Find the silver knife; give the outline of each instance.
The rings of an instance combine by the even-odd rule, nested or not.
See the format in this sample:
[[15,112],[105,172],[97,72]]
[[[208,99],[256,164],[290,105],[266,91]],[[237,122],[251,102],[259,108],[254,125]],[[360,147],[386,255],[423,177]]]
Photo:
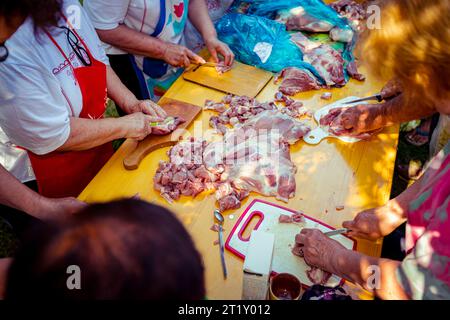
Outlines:
[[381,94],[382,93],[377,93],[379,94],[375,94],[375,95],[363,98],[354,100],[353,101],[345,102],[345,104],[351,104],[361,102],[374,100],[380,102],[382,102],[384,100]]
[[337,229],[332,231],[326,232],[324,234],[329,237],[336,235],[337,235],[349,232],[349,231],[351,231],[346,228],[340,228],[342,229]]

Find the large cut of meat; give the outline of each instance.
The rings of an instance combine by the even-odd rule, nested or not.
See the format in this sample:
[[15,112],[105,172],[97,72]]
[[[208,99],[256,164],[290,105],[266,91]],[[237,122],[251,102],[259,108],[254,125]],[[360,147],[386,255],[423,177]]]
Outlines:
[[310,63],[317,71],[320,75],[325,81],[328,87],[335,86],[339,87],[344,86],[346,82],[344,74],[344,61],[340,53],[328,45],[323,44],[309,51],[305,52],[304,57],[304,61]]
[[311,90],[317,90],[321,88],[321,87],[312,73],[305,69],[300,69],[291,67],[283,70],[282,71],[277,79],[282,78],[281,84],[279,88],[279,91],[287,95],[293,96],[298,93]]
[[181,124],[185,122],[184,118],[178,117],[167,117],[163,122],[159,123],[155,123],[152,127],[152,134],[155,135],[166,135],[172,132]]
[[[247,97],[237,97],[227,96],[219,104],[208,100],[205,108],[220,111],[222,117],[227,110],[238,120],[234,123],[234,128],[225,130],[223,138],[218,141],[210,143],[193,139],[181,142],[169,150],[168,154],[170,159],[168,162],[161,162],[154,178],[154,187],[169,201],[177,200],[181,195],[195,196],[205,190],[214,190],[221,211],[239,208],[242,200],[246,198],[252,191],[268,196],[274,196],[281,200],[286,201],[295,195],[296,186],[295,179],[296,167],[290,159],[289,144],[293,144],[310,131],[310,127],[303,122],[283,113],[272,103],[262,104]],[[253,117],[244,119],[241,123],[241,116],[245,116],[248,111]],[[239,107],[250,109],[243,113],[238,111]],[[226,103],[231,106],[226,109]]]
[[302,6],[298,6],[289,10],[280,10],[278,14],[277,20],[286,24],[287,31],[297,31],[320,32],[329,32],[334,26],[332,23],[318,19],[308,13]]

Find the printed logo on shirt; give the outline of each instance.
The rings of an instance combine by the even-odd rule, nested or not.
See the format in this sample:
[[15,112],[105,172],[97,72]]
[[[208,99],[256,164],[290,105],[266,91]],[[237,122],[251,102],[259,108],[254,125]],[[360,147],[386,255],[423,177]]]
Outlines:
[[55,76],[59,74],[63,71],[68,67],[70,67],[70,65],[73,65],[75,68],[79,66],[78,60],[75,53],[73,52],[72,51],[69,55],[70,64],[66,58],[62,63],[52,69],[52,72]]

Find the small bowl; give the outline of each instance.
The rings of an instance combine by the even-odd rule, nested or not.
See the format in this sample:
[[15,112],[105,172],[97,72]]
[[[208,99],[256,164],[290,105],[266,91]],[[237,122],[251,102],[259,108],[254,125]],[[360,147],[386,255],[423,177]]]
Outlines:
[[297,300],[301,297],[302,291],[302,286],[300,280],[295,276],[291,274],[287,273],[280,273],[271,278],[270,285],[270,300]]

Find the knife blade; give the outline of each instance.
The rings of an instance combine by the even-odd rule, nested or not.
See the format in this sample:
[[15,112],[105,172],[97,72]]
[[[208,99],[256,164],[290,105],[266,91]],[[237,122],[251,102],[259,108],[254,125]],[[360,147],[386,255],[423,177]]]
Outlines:
[[379,94],[375,94],[375,95],[363,98],[350,101],[349,102],[345,102],[345,104],[351,104],[361,102],[374,100],[375,101],[382,102],[384,100],[381,94],[382,93],[377,93]]
[[347,233],[349,230],[346,228],[340,228],[342,229],[337,229],[332,231],[326,232],[324,234],[329,237],[336,235],[343,234],[343,233]]

